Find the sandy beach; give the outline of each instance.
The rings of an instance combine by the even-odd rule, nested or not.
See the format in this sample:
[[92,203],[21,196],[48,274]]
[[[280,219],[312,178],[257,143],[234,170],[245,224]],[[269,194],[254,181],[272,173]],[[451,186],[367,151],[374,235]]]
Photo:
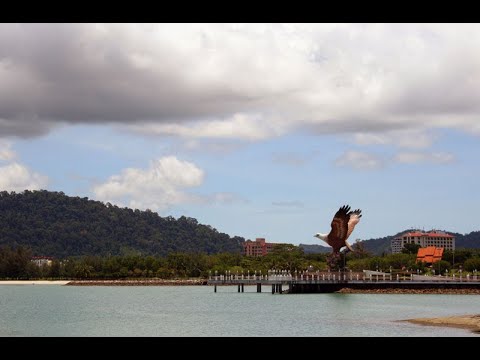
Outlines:
[[475,315],[465,315],[444,317],[432,318],[422,318],[410,319],[404,320],[409,322],[422,325],[435,326],[448,326],[469,329],[476,333],[480,333],[480,314]]
[[51,280],[53,281],[45,280],[3,280],[5,281],[0,281],[0,285],[65,285],[71,281],[69,280]]
[[73,280],[69,282],[65,285],[72,286],[174,286],[197,285],[206,285],[206,280],[202,279],[123,279],[119,280]]

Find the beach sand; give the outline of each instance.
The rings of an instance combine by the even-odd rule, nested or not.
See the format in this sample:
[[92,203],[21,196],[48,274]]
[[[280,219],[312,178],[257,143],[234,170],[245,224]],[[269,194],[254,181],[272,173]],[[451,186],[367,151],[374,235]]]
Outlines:
[[420,318],[410,319],[404,320],[409,322],[422,325],[437,326],[446,326],[462,328],[466,329],[470,329],[474,332],[480,334],[480,314],[475,315],[461,315],[445,317],[429,318]]
[[6,280],[4,281],[0,281],[0,285],[65,285],[71,281],[69,280],[51,280],[53,281],[45,280]]

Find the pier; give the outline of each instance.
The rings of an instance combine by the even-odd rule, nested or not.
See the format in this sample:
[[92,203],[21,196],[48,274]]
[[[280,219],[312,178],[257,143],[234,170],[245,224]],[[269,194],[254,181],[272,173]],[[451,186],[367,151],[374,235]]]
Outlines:
[[217,286],[237,286],[239,294],[244,292],[244,286],[255,286],[258,293],[262,292],[262,287],[266,287],[271,294],[320,293],[330,293],[338,291],[346,287],[354,289],[451,289],[480,289],[480,279],[477,275],[455,276],[429,276],[414,274],[406,275],[364,270],[363,272],[305,272],[292,274],[286,271],[271,271],[266,274],[256,273],[252,275],[234,274],[227,272],[223,275],[210,275],[207,284],[214,286],[214,292],[217,292]]

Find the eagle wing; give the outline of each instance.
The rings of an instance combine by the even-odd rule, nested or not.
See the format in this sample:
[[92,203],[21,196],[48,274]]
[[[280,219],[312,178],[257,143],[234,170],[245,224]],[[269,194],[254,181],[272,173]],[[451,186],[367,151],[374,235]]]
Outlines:
[[348,227],[350,216],[349,212],[350,210],[350,206],[344,205],[337,211],[331,223],[331,230],[328,236],[328,241],[329,245],[333,248],[338,250],[345,245],[345,240],[348,235],[349,227]]
[[356,209],[355,211],[349,213],[348,228],[347,234],[345,240],[347,240],[354,229],[357,223],[359,222],[362,215],[361,216],[361,211],[360,209]]

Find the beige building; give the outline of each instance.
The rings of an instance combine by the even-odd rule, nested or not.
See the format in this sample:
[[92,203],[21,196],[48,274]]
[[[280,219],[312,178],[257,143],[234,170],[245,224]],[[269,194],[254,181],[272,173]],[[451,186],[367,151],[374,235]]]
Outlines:
[[455,250],[455,237],[445,232],[436,230],[432,230],[428,232],[425,232],[418,230],[410,232],[407,232],[392,240],[391,243],[392,254],[401,253],[401,252],[405,244],[410,243],[418,244],[423,248],[433,246],[438,248],[442,248],[446,250]]

